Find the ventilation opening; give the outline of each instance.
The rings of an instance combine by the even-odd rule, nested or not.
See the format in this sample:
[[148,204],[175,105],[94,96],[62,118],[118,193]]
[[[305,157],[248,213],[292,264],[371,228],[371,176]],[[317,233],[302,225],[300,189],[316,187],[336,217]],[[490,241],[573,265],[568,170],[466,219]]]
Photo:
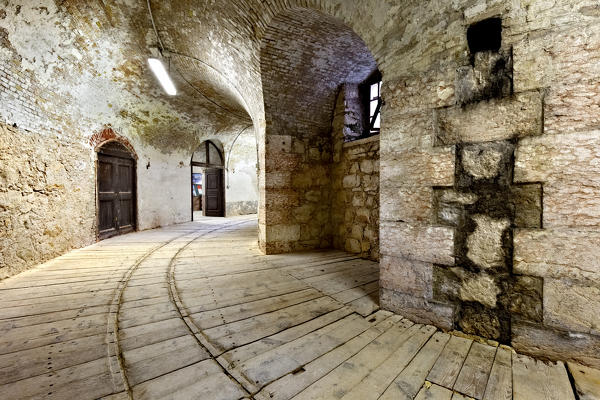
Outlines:
[[490,51],[498,52],[501,46],[501,41],[502,27],[501,18],[496,17],[480,21],[469,26],[467,33],[467,38],[470,51],[473,56],[476,52]]

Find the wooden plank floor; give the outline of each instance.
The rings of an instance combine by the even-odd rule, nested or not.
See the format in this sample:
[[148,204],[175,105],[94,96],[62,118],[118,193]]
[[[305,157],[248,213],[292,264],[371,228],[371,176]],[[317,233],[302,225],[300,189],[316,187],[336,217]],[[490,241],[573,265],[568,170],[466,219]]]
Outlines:
[[378,309],[378,265],[338,251],[318,251],[287,255],[261,256],[257,248],[257,224],[254,216],[224,219],[208,218],[197,222],[113,238],[68,254],[15,277],[0,282],[0,399],[159,399],[371,399],[575,399],[574,386],[579,399],[600,399],[600,372],[575,364],[542,362],[501,347],[442,332]]

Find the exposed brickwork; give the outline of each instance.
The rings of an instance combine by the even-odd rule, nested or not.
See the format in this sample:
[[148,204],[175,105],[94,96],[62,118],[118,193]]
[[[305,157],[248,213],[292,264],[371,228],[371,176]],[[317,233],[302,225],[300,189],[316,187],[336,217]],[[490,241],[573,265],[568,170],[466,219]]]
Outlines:
[[117,141],[125,146],[131,153],[136,160],[138,159],[138,156],[130,142],[124,137],[118,134],[110,127],[106,127],[92,135],[89,140],[89,144],[94,150],[98,151],[101,146],[110,141]]

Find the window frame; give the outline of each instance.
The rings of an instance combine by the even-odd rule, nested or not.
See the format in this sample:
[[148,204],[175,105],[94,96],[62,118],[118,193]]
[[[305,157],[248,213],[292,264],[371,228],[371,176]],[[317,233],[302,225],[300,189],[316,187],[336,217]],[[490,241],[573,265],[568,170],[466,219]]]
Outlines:
[[[374,136],[380,133],[380,128],[375,128],[375,123],[380,116],[381,108],[383,104],[381,93],[382,75],[380,71],[376,69],[360,86],[360,91],[361,101],[363,105],[363,116],[365,121],[367,121],[364,128],[363,137],[367,137]],[[378,96],[374,97],[371,96],[371,86],[378,83]],[[375,101],[377,99],[377,104],[373,115],[371,115],[371,102]]]

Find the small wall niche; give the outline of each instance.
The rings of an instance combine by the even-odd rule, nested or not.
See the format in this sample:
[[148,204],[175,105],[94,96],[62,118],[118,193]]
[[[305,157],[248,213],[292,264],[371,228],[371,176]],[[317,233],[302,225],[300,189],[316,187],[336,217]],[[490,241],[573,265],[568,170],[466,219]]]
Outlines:
[[500,17],[495,17],[486,19],[470,25],[467,30],[467,39],[471,55],[473,55],[479,52],[488,51],[498,52],[501,46],[502,38],[502,22]]

